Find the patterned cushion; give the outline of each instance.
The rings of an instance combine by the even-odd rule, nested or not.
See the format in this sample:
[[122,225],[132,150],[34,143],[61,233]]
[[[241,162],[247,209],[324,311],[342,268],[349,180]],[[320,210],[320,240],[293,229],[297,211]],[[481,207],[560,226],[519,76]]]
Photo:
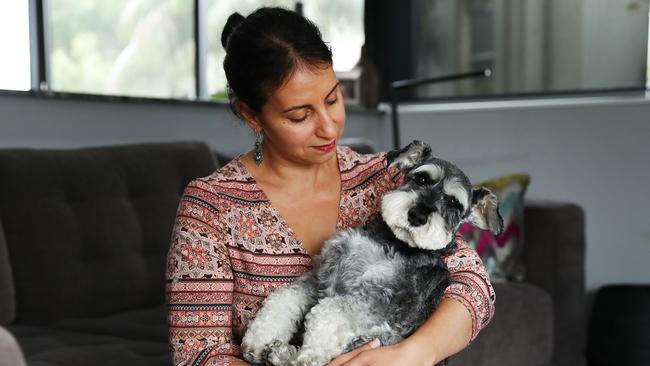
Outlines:
[[524,276],[524,270],[521,259],[523,240],[523,228],[524,196],[530,180],[529,176],[525,174],[513,174],[477,183],[475,186],[484,186],[496,194],[499,200],[499,210],[504,222],[503,232],[497,236],[486,230],[479,229],[468,223],[461,226],[459,232],[478,252],[486,266],[492,282],[503,282],[509,280],[521,281]]

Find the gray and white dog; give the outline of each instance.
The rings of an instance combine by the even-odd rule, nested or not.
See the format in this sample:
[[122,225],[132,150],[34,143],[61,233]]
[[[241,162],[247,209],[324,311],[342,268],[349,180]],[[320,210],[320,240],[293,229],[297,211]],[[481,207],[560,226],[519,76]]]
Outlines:
[[326,242],[320,255],[315,258],[313,269],[287,287],[280,288],[270,294],[249,326],[241,344],[245,359],[254,364],[313,366],[324,365],[337,356],[377,338],[385,345],[397,343],[412,334],[435,310],[449,282],[449,272],[440,256],[456,250],[455,235],[461,223],[468,221],[480,228],[500,233],[503,225],[496,196],[485,188],[473,189],[467,176],[451,163],[431,156],[430,146],[416,140],[404,148],[388,153],[388,163],[399,168],[404,177],[401,187],[384,195],[381,207],[381,217],[362,228],[349,229],[336,234]]

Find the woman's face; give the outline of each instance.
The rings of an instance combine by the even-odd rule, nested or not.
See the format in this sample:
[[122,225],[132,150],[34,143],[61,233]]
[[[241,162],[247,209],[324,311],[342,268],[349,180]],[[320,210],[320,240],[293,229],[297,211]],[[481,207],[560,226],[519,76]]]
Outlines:
[[336,144],[343,132],[345,123],[345,113],[343,99],[336,76],[331,65],[325,67],[299,67],[281,87],[271,93],[267,101],[262,107],[260,113],[254,117],[254,123],[248,123],[258,131],[260,126],[264,133],[263,154],[270,154],[275,158],[280,158],[301,164],[314,164],[323,163],[336,156]]

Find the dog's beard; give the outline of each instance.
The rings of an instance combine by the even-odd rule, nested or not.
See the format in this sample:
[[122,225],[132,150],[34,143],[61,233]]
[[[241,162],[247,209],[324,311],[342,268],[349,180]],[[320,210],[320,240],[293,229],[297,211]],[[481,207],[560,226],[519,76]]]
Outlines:
[[385,194],[382,200],[382,206],[381,210],[383,219],[397,238],[405,242],[412,247],[432,250],[443,249],[451,240],[451,233],[445,229],[445,220],[439,215],[434,213],[430,214],[425,224],[420,226],[412,226],[408,220],[408,212],[410,208],[414,206],[417,199],[417,193],[410,191],[395,191]]

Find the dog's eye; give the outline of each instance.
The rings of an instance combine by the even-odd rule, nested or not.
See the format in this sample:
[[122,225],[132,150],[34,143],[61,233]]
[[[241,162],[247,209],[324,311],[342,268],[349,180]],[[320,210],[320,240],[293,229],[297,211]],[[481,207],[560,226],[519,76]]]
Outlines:
[[429,183],[433,183],[429,176],[425,173],[421,173],[414,176],[414,182],[419,185],[424,185]]
[[447,205],[452,206],[461,206],[459,201],[453,196],[446,196],[445,198]]

